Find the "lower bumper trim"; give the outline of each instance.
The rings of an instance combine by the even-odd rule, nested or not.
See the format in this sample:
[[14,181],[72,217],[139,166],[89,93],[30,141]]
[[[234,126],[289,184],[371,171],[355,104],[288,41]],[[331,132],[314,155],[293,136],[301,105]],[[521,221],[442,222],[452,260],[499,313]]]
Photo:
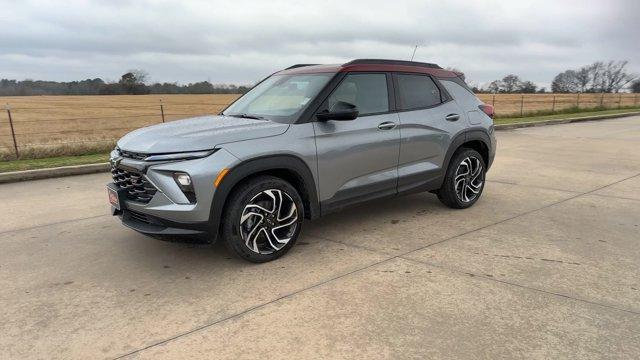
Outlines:
[[155,235],[194,235],[201,236],[209,234],[206,230],[207,223],[198,223],[180,224],[170,223],[167,221],[156,217],[125,209],[123,210],[117,210],[112,206],[112,215],[119,216],[124,226],[144,234]]

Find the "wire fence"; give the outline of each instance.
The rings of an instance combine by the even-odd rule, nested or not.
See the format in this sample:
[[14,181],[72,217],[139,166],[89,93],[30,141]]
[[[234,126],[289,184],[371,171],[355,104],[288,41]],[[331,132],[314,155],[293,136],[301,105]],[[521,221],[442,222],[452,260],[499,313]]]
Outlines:
[[[4,98],[6,105],[0,113],[0,159],[7,160],[18,158],[38,158],[51,156],[72,155],[110,150],[118,138],[131,131],[142,127],[200,115],[217,114],[239,95],[221,96],[212,95],[207,97],[194,96],[192,101],[186,98],[173,97],[174,101],[157,100],[153,103],[138,103],[135,96],[120,98],[114,103],[109,96],[94,97],[89,101],[85,101],[86,97],[78,96],[39,99],[34,97],[15,99],[15,105],[6,101],[13,98]],[[486,103],[493,105],[498,116],[524,116],[531,113],[564,111],[575,108],[583,109],[594,108],[623,108],[640,106],[639,94],[478,94],[479,98]]]
[[611,109],[633,107],[640,106],[640,99],[639,94],[629,93],[585,93],[563,94],[548,94],[478,94],[478,96],[483,102],[493,105],[497,115],[504,117],[511,117],[524,116],[541,112],[550,113],[565,111],[569,109],[583,109],[602,108]]

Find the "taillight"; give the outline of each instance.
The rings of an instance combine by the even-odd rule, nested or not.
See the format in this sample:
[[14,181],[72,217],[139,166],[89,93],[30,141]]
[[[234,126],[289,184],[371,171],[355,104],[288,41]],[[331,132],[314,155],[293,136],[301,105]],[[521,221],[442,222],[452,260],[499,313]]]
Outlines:
[[488,116],[493,119],[495,115],[494,108],[492,105],[482,104],[478,106],[481,111],[482,111]]

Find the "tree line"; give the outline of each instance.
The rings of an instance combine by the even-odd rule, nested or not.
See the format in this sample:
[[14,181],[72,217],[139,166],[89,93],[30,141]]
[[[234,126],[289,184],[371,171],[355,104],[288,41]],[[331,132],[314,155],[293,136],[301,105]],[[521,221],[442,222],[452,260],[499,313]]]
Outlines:
[[[0,79],[0,96],[61,95],[116,95],[165,94],[244,94],[252,87],[229,84],[215,84],[205,81],[182,85],[175,83],[154,83],[148,84],[148,74],[142,70],[131,70],[121,76],[120,80],[116,82],[106,82],[99,78],[68,82],[29,80],[20,81],[4,79]],[[626,69],[628,61],[614,61],[604,62],[600,61],[574,70],[567,70],[555,76],[551,84],[551,91],[555,93],[584,93],[619,92],[627,87],[631,92],[640,93],[640,79],[634,80],[638,76],[631,73]],[[515,74],[509,74],[498,80],[494,80],[482,88],[475,87],[471,89],[476,93],[543,93],[548,91],[545,87],[540,88],[530,80],[523,80]]]
[[[555,76],[551,84],[551,92],[556,93],[617,93],[627,88],[632,92],[636,93],[640,93],[640,79],[633,81],[638,77],[627,70],[628,61],[612,61],[606,62],[598,61],[580,68],[564,71]],[[532,93],[539,92],[544,93],[548,89],[542,88],[538,88],[537,85],[530,81],[521,80],[517,75],[510,74],[499,80],[495,80],[489,83],[486,87],[480,88],[474,87],[473,90],[478,93]]]
[[121,76],[120,80],[116,82],[106,82],[99,78],[78,81],[64,82],[33,80],[27,80],[21,81],[5,79],[0,79],[0,96],[62,95],[130,95],[153,94],[235,94],[247,92],[251,86],[239,86],[231,84],[215,84],[205,81],[182,85],[175,83],[154,83],[148,84],[148,74],[141,70],[131,70]]

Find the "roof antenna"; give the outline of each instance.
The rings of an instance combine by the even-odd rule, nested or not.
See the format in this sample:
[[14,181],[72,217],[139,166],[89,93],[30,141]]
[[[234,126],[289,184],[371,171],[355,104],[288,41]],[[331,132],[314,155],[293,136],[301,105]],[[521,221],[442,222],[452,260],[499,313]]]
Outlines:
[[412,56],[411,55],[411,60],[409,61],[413,61],[416,51],[418,47],[418,45],[415,45]]

